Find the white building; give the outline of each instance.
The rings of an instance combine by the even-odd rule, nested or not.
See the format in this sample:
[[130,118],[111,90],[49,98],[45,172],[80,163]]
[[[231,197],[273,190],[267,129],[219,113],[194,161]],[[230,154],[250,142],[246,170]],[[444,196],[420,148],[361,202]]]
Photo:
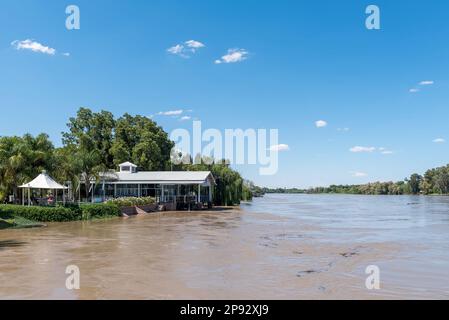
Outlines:
[[112,198],[129,197],[155,197],[158,203],[195,204],[212,205],[213,189],[215,183],[215,179],[210,171],[139,171],[136,165],[130,162],[126,162],[119,165],[119,172],[103,174],[100,182],[92,189],[97,201],[104,201]]

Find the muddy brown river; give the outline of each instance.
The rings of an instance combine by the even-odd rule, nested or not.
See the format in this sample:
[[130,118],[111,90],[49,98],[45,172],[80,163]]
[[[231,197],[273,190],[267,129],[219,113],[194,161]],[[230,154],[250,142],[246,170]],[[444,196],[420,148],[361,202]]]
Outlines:
[[[126,219],[120,218],[102,221],[49,224],[46,228],[0,231],[0,299],[418,299],[449,299],[449,197],[310,195],[268,195],[245,204],[238,209],[204,212],[185,212],[163,213]],[[66,289],[66,267],[74,264],[80,269],[80,290]],[[367,277],[366,268],[373,265],[379,268],[380,289],[368,289],[365,284]]]

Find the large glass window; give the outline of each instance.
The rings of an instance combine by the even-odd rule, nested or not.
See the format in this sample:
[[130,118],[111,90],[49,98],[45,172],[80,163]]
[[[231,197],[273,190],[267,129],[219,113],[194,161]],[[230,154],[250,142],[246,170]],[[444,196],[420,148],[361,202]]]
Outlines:
[[141,196],[144,197],[155,197],[160,196],[160,185],[154,184],[142,184],[141,187]]
[[116,189],[116,196],[119,197],[138,197],[138,185],[136,184],[117,184]]

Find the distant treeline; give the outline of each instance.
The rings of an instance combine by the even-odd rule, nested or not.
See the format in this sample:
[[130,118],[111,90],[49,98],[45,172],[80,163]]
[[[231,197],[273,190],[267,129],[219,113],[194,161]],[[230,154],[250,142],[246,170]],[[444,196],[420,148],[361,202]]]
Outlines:
[[449,195],[449,165],[428,170],[424,175],[412,174],[410,177],[398,182],[376,182],[358,185],[333,185],[326,187],[318,187],[306,189],[290,188],[257,188],[262,194],[269,193],[297,193],[320,194],[324,193],[329,194],[348,194],[371,195],[405,195],[409,194],[414,195],[420,194],[427,195]]

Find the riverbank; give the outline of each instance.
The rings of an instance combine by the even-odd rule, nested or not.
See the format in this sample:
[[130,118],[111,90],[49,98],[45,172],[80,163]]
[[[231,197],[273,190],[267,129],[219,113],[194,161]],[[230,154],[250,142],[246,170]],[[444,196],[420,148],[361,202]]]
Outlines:
[[[106,219],[122,216],[126,217],[138,215],[150,214],[161,211],[172,211],[164,205],[159,205],[155,203],[155,199],[150,197],[134,198],[121,198],[98,204],[73,204],[64,206],[48,207],[9,205],[0,205],[0,229],[17,228],[29,228],[47,226],[41,222],[61,222],[82,221]],[[238,206],[218,206],[212,209],[217,212],[227,210],[238,210]]]
[[28,228],[45,226],[44,222],[65,222],[98,219],[106,219],[112,217],[116,217],[120,215],[120,209],[117,205],[109,203],[103,204],[93,204],[73,205],[50,207],[27,206],[11,205],[0,205],[0,229],[17,228]]
[[17,229],[26,228],[34,228],[47,226],[45,224],[30,220],[27,219],[22,217],[12,217],[14,218],[10,218],[6,219],[0,218],[0,230],[4,229],[13,228]]

